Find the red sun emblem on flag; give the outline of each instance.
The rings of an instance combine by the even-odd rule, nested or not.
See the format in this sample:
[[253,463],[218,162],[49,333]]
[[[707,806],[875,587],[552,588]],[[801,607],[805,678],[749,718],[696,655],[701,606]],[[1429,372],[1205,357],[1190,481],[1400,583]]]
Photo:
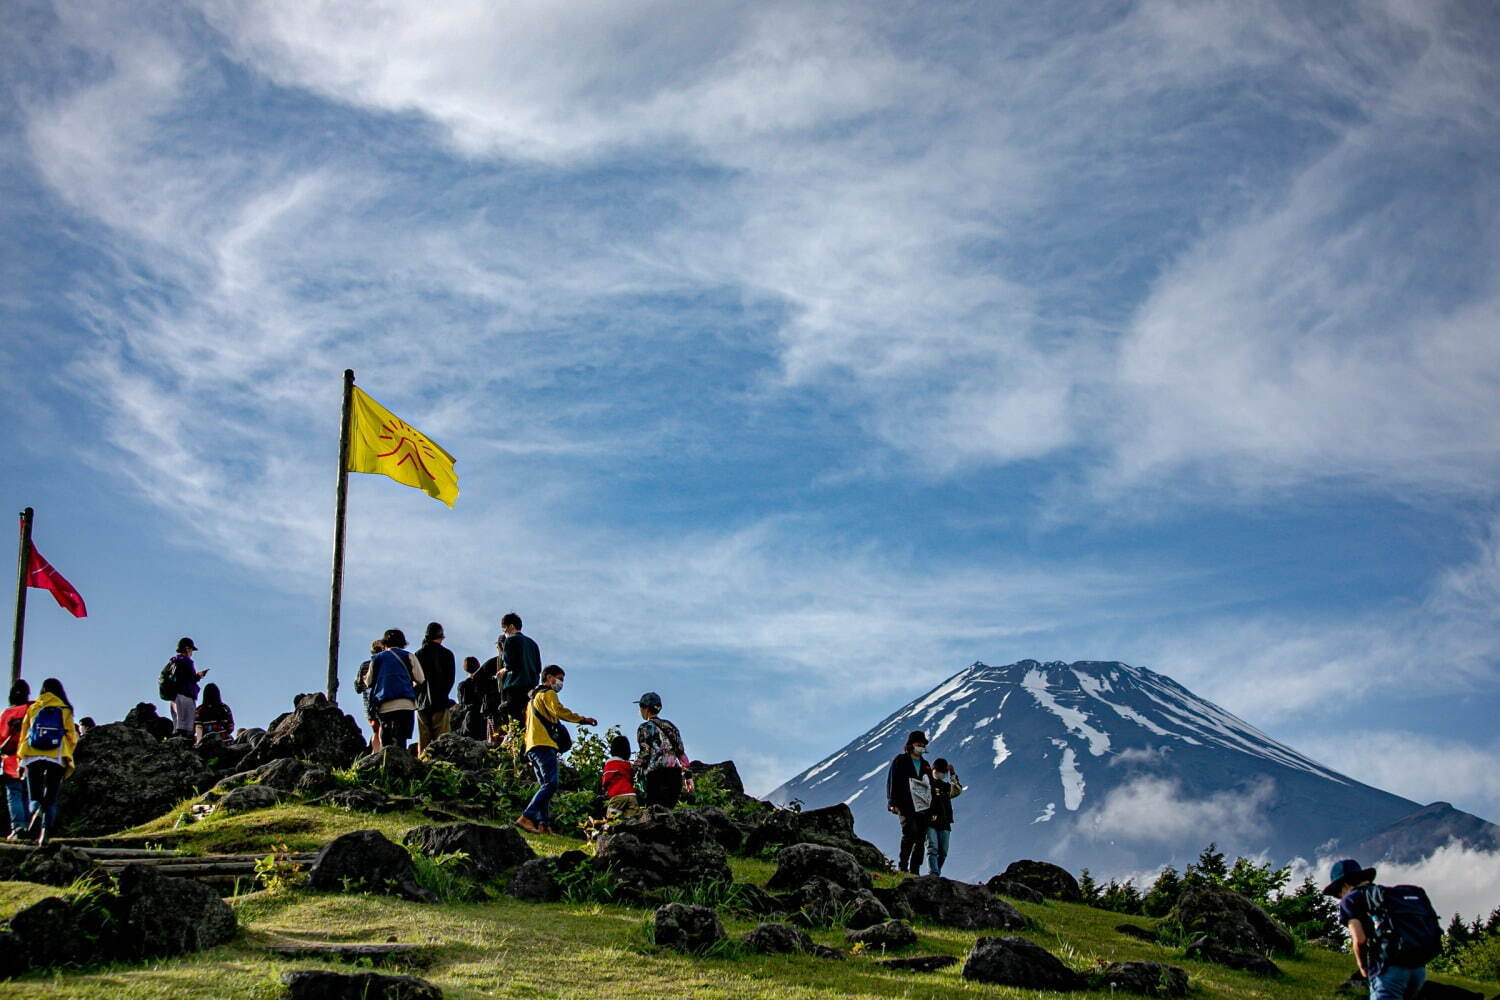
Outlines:
[[389,451],[380,453],[375,457],[383,459],[401,455],[396,464],[397,468],[410,462],[429,479],[434,478],[422,457],[437,459],[437,452],[421,433],[403,421],[393,418],[382,425],[385,432],[376,436],[383,442],[393,442]]

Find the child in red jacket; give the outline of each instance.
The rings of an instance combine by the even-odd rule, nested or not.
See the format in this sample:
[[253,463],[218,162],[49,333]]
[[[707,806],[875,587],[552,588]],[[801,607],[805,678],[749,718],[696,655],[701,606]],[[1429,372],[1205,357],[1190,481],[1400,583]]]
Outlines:
[[601,779],[603,794],[607,800],[606,818],[615,818],[636,808],[638,804],[633,781],[633,773],[630,758],[631,750],[629,740],[622,735],[615,735],[610,742],[610,759],[605,763]]

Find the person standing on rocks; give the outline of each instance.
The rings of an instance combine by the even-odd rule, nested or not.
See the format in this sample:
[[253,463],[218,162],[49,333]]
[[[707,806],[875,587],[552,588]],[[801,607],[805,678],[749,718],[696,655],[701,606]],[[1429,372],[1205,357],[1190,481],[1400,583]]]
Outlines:
[[451,717],[453,731],[470,738],[482,741],[487,737],[485,718],[483,712],[483,698],[482,681],[475,678],[482,667],[477,657],[467,655],[462,662],[465,678],[457,683],[456,690],[457,699]]
[[420,664],[426,680],[418,689],[416,697],[418,737],[418,753],[425,751],[428,745],[451,728],[451,707],[453,703],[450,694],[454,684],[456,673],[454,654],[443,645],[445,637],[442,623],[432,622],[427,625],[422,645],[414,655]]
[[406,648],[407,640],[402,630],[393,628],[386,631],[382,640],[385,648],[371,659],[371,698],[377,706],[382,748],[395,747],[404,750],[413,733],[417,687],[425,682],[421,665]]
[[684,789],[684,781],[688,760],[680,731],[672,722],[658,716],[663,702],[656,692],[646,692],[636,701],[643,721],[637,731],[638,754],[636,760],[637,771],[641,774],[646,806],[658,805],[671,809],[679,802]]
[[184,637],[179,640],[176,653],[169,662],[173,667],[173,688],[174,696],[171,702],[171,713],[173,724],[173,735],[193,739],[196,720],[196,703],[199,692],[199,683],[208,672],[208,668],[197,670],[191,654],[199,650],[190,637]]
[[541,673],[541,682],[532,693],[526,707],[525,738],[526,753],[539,787],[527,807],[515,821],[517,826],[531,833],[553,833],[550,821],[550,802],[558,787],[558,746],[553,729],[565,720],[586,725],[597,725],[597,719],[579,715],[562,705],[557,695],[564,687],[565,671],[558,665],[549,665]]
[[29,683],[22,679],[16,679],[9,692],[9,707],[0,713],[0,751],[3,755],[3,774],[0,779],[4,786],[10,827],[8,839],[17,841],[29,822],[30,802],[17,755],[21,743],[23,722],[31,703]]
[[[1415,886],[1375,886],[1376,869],[1363,867],[1354,859],[1345,859],[1334,864],[1324,894],[1339,899],[1339,921],[1345,925],[1350,937],[1350,948],[1360,974],[1368,980],[1370,1000],[1414,1000],[1422,993],[1426,978],[1426,964],[1441,951],[1441,931],[1438,919],[1423,889]],[[1377,934],[1378,925],[1390,924],[1385,934]]]
[[954,814],[951,800],[959,796],[964,790],[949,762],[943,758],[938,758],[932,765],[932,781],[933,803],[930,823],[926,835],[928,863],[928,875],[940,875],[949,852],[950,837]]
[[920,874],[921,857],[931,819],[932,799],[932,769],[924,759],[928,740],[922,731],[911,731],[902,752],[894,758],[888,771],[887,782],[888,810],[899,817],[901,832],[897,869],[902,872]]
[[501,622],[503,637],[498,674],[502,698],[502,708],[505,719],[512,719],[524,725],[531,692],[538,685],[542,670],[539,648],[535,641],[522,633],[522,619],[516,612],[509,612],[503,616]]
[[37,699],[29,707],[22,723],[21,740],[17,753],[20,765],[25,774],[31,806],[30,828],[38,828],[37,845],[43,845],[56,822],[56,805],[62,782],[74,769],[73,761],[78,735],[73,716],[73,709],[59,680],[48,677],[42,685]]

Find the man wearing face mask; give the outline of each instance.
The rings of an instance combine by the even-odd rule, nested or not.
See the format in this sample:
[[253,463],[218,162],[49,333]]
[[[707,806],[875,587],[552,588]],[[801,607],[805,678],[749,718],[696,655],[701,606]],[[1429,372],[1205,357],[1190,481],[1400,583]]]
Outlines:
[[526,754],[539,786],[529,804],[515,822],[521,829],[534,833],[553,833],[550,823],[550,802],[558,787],[558,745],[549,727],[565,721],[594,726],[598,720],[576,714],[562,705],[557,695],[564,687],[565,672],[559,665],[549,665],[541,673],[541,684],[531,692],[525,715],[525,738]]
[[901,836],[897,869],[919,875],[933,801],[932,770],[924,759],[927,748],[927,738],[922,731],[911,731],[902,752],[893,759],[887,777],[888,810],[900,818]]

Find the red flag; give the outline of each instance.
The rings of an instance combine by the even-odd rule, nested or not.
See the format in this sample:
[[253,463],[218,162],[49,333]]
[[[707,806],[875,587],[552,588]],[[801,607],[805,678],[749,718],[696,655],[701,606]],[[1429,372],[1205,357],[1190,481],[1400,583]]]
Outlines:
[[59,605],[77,618],[86,617],[87,613],[85,603],[78,591],[39,553],[33,545],[30,549],[28,570],[26,576],[26,586],[50,591]]

